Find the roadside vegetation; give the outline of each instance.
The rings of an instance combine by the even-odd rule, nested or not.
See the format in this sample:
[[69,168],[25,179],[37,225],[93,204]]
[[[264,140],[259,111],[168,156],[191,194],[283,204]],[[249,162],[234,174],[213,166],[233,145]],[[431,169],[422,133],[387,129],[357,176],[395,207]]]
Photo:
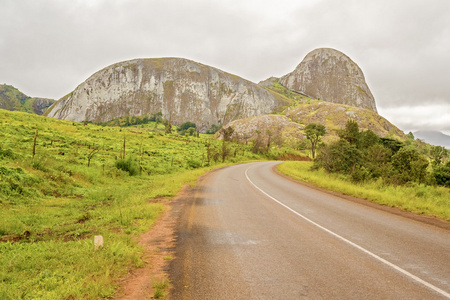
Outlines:
[[[164,208],[158,199],[174,197],[185,184],[194,184],[198,177],[211,169],[235,163],[265,159],[266,156],[251,151],[251,145],[238,144],[228,140],[216,140],[210,135],[198,134],[191,123],[180,130],[161,119],[148,120],[127,127],[111,126],[57,120],[30,114],[0,110],[0,299],[94,299],[112,297],[118,285],[118,279],[134,268],[142,266],[142,248],[137,245],[137,237],[150,228]],[[103,235],[104,247],[94,251],[94,235]],[[129,124],[137,119],[128,119]]]
[[415,139],[411,133],[407,135],[407,140],[403,142],[395,139],[379,137],[369,130],[359,131],[358,124],[353,120],[348,120],[345,127],[337,132],[340,139],[329,144],[321,144],[317,157],[313,162],[288,162],[278,166],[281,172],[299,180],[309,182],[323,188],[366,199],[381,204],[417,213],[441,218],[450,222],[450,160],[448,160],[448,151],[442,147],[428,145]]
[[[307,127],[306,137],[297,137],[294,141],[279,138],[275,129],[268,128],[263,132],[255,131],[255,140],[243,139],[238,144],[231,127],[221,128],[215,125],[208,130],[209,134],[199,134],[195,123],[187,122],[178,127],[163,119],[161,113],[140,117],[125,117],[101,124],[69,122],[20,112],[0,111],[0,299],[93,299],[113,297],[121,277],[131,270],[142,266],[143,249],[136,244],[138,236],[149,229],[165,208],[160,199],[174,197],[185,184],[193,185],[199,176],[214,168],[237,163],[266,159],[309,160],[306,155],[314,151],[315,162],[287,162],[278,166],[281,172],[324,188],[367,199],[382,204],[437,217],[450,221],[450,166],[447,149],[427,145],[408,134],[406,140],[379,137],[370,131],[359,131],[358,124],[351,120],[337,133],[338,137],[325,145],[321,138],[329,130],[322,125]],[[95,235],[103,235],[104,246],[94,251]],[[163,297],[167,282],[155,286],[157,293],[154,297]]]

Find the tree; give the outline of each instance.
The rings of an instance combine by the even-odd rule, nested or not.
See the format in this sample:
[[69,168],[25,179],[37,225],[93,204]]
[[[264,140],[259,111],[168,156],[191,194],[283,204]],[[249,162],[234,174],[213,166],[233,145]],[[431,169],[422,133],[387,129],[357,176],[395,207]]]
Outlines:
[[170,122],[171,121],[167,121],[165,124],[165,134],[168,135],[166,134],[171,134],[172,132],[172,126]]
[[358,147],[359,148],[364,151],[366,151],[371,147],[375,145],[380,143],[380,139],[379,138],[374,132],[370,130],[365,130],[367,131],[364,131],[359,134]]
[[253,141],[253,145],[251,151],[254,153],[263,153],[266,149],[264,146],[263,138],[260,130],[255,130],[255,131],[257,135],[256,139]]
[[411,132],[410,132],[405,136],[410,140],[414,140],[415,138],[413,133]]
[[349,118],[346,124],[345,129],[341,130],[338,131],[338,134],[341,139],[343,139],[347,140],[350,144],[354,145],[358,142],[360,135],[358,123],[354,120],[350,119]]
[[153,121],[155,122],[155,126],[153,127],[157,128],[158,125],[161,121],[162,123],[162,112],[160,112],[152,114],[149,120],[149,121]]
[[221,129],[221,126],[220,125],[212,124],[208,130],[207,129],[206,134],[214,134]]
[[33,147],[32,154],[32,158],[34,159],[36,151],[36,143],[38,134],[38,130],[37,128],[35,134],[34,138]]
[[229,127],[222,129],[221,129],[223,137],[222,150],[222,162],[224,162],[229,153],[229,150],[226,144],[227,142],[231,140],[231,136],[233,135],[234,131],[234,130],[230,125]]
[[448,154],[447,150],[444,147],[440,146],[433,146],[431,149],[430,154],[433,160],[433,165],[436,166],[441,164],[443,158],[446,158]]
[[197,133],[195,128],[191,127],[190,127],[185,131],[185,135],[194,136],[196,136],[196,132]]
[[408,147],[402,147],[397,153],[392,156],[392,164],[396,172],[396,177],[400,184],[405,183],[409,181],[415,181],[422,182],[426,175],[426,170],[429,163],[427,159],[420,153],[416,149]]
[[393,154],[397,153],[404,145],[403,143],[397,140],[388,138],[380,138],[380,143],[385,147],[389,149],[390,149]]
[[178,132],[182,135],[186,135],[193,136],[196,132],[196,124],[192,122],[186,122],[182,124],[181,124],[178,130]]
[[267,151],[271,150],[270,149],[272,136],[273,134],[271,130],[270,129],[266,129],[266,135],[268,136],[267,147]]
[[196,124],[192,122],[184,122],[186,123],[181,124],[179,128],[179,131],[185,131],[189,129],[190,128],[192,128],[196,129]]
[[320,153],[315,163],[317,166],[321,166],[328,172],[336,172],[346,174],[352,173],[358,165],[361,165],[362,155],[360,150],[356,146],[351,144],[345,139],[342,139],[328,146],[322,148]]
[[307,125],[305,129],[307,139],[310,140],[311,144],[312,157],[314,160],[315,156],[315,153],[318,142],[320,141],[322,136],[325,135],[326,131],[325,126],[324,126],[320,124],[310,123],[312,124]]
[[437,166],[433,168],[433,172],[432,174],[437,184],[440,185],[445,186],[450,188],[450,161],[447,161],[446,165],[442,164]]
[[98,147],[95,147],[88,155],[88,167],[90,167],[90,164],[91,160],[95,154],[99,151]]

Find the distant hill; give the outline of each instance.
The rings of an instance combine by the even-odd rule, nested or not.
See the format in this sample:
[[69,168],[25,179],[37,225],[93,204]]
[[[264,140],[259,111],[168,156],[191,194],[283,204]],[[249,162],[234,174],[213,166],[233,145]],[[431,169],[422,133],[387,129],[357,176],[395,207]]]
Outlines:
[[37,114],[41,115],[45,112],[47,108],[51,106],[55,101],[51,99],[30,97],[26,95],[21,92],[16,88],[10,85],[2,84],[0,87],[0,109],[3,109],[11,111],[19,111]]
[[415,138],[421,139],[427,143],[438,146],[443,146],[447,148],[448,149],[450,149],[450,136],[442,133],[438,131],[418,131],[413,133]]

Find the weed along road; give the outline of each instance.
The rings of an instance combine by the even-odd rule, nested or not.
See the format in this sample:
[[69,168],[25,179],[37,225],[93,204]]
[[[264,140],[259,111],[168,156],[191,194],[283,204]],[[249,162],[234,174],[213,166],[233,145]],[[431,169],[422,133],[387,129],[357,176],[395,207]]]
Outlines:
[[170,277],[172,285],[171,299],[436,299],[450,299],[450,231],[397,215],[320,191],[287,179],[277,174],[273,169],[277,162],[261,162],[233,166],[214,171],[198,183],[193,197],[187,197],[184,210],[180,219],[175,257],[171,264]]

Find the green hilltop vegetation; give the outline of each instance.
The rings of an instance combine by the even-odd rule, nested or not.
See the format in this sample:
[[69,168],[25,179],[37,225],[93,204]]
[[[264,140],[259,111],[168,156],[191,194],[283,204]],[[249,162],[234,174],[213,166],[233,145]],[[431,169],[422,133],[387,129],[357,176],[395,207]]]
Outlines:
[[51,99],[37,98],[33,98],[26,95],[21,92],[17,89],[10,85],[2,84],[0,87],[0,109],[4,109],[12,111],[19,111],[38,114],[38,115],[42,115],[48,107],[50,107],[55,101]]
[[[165,207],[157,199],[174,197],[184,184],[193,184],[199,176],[211,169],[231,164],[268,158],[276,159],[287,150],[275,149],[263,155],[251,151],[251,145],[238,144],[231,141],[214,139],[211,135],[198,134],[192,122],[178,129],[155,116],[159,121],[150,121],[143,118],[123,118],[112,122],[124,126],[133,122],[140,125],[124,127],[101,126],[96,124],[65,121],[19,112],[12,112],[0,109],[0,264],[0,299],[37,299],[95,299],[112,296],[118,285],[118,279],[132,269],[142,265],[142,248],[137,246],[137,236],[141,233],[147,231]],[[105,245],[101,251],[94,251],[93,238],[97,234],[105,238]],[[291,151],[294,155],[300,155],[298,151]]]
[[313,123],[324,125],[327,129],[327,136],[337,136],[337,131],[345,126],[348,119],[352,119],[358,122],[359,126],[363,131],[369,129],[379,136],[386,137],[387,136],[401,140],[405,140],[406,138],[403,132],[388,121],[376,113],[370,110],[353,106],[328,102],[310,98],[304,95],[291,91],[279,83],[278,79],[274,79],[271,85],[264,87],[273,92],[281,95],[289,100],[292,104],[279,114],[284,115],[293,121],[303,126]]
[[311,98],[299,93],[294,92],[282,86],[276,78],[271,78],[259,84],[264,88],[268,90],[277,97],[282,99],[282,102],[290,104],[279,111],[269,115],[255,116],[243,119],[235,120],[229,124],[234,130],[233,138],[243,142],[256,141],[260,144],[270,144],[299,150],[307,152],[309,142],[306,140],[305,129],[309,124],[319,124],[325,126],[326,132],[322,140],[326,143],[330,143],[337,140],[339,130],[345,127],[348,120],[351,119],[357,122],[361,130],[369,130],[383,138],[389,138],[405,142],[407,138],[404,133],[387,120],[373,111],[372,110],[341,104],[332,103]]

